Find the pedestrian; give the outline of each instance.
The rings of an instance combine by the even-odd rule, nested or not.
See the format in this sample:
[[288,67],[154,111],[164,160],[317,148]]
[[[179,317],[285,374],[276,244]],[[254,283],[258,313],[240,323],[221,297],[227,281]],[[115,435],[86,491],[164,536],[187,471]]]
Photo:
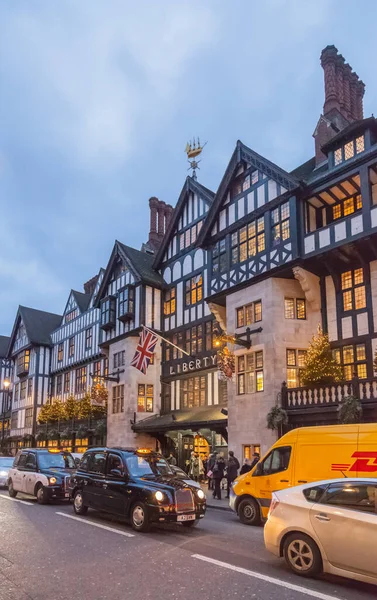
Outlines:
[[191,452],[190,465],[189,476],[195,481],[199,481],[200,477],[203,472],[203,467],[202,462],[200,458],[196,452]]
[[221,482],[224,476],[224,473],[226,466],[222,453],[220,453],[217,457],[214,465],[212,470],[213,474],[214,486],[213,498],[221,500]]
[[244,463],[242,466],[240,471],[240,475],[242,475],[248,472],[250,472],[252,467],[251,466],[250,459],[246,458],[244,459]]
[[170,465],[175,466],[177,465],[177,461],[173,453],[171,452],[170,451],[169,458],[168,456],[167,461]]
[[211,473],[208,477],[208,489],[214,489],[214,482],[212,474],[213,468],[216,461],[217,456],[216,452],[209,454],[209,458],[207,464],[207,473]]
[[254,468],[257,463],[259,462],[260,458],[260,457],[259,453],[255,452],[254,451],[253,458],[253,459],[251,463],[251,468],[250,470]]
[[227,467],[227,496],[225,497],[229,498],[229,496],[231,485],[238,475],[238,471],[240,467],[240,464],[238,460],[234,455],[234,452],[230,449]]

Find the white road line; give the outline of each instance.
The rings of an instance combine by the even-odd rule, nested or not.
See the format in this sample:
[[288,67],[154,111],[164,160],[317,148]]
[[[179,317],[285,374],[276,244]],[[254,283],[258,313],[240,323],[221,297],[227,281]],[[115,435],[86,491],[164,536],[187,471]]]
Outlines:
[[109,531],[122,535],[126,537],[135,537],[134,534],[133,534],[119,530],[118,529],[107,526],[87,520],[80,517],[75,516],[66,514],[67,513],[60,512],[56,512],[56,514],[67,518],[81,522],[85,524],[89,525]]
[[339,598],[325,594],[297,585],[265,575],[256,572],[227,563],[198,554],[194,554],[192,557],[239,573],[273,584],[313,597],[319,600],[339,600]]
[[11,497],[0,494],[0,498],[11,501],[21,503],[25,505],[32,506],[34,506],[35,505],[31,502],[26,501],[15,498],[11,498]]

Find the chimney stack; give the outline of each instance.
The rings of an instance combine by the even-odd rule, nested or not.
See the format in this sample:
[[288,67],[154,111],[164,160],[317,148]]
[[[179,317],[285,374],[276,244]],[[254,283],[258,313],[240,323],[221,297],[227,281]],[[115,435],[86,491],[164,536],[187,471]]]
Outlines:
[[155,197],[151,197],[149,201],[150,211],[150,231],[148,241],[149,246],[155,251],[159,248],[167,229],[171,217],[173,212],[173,207]]
[[316,154],[316,164],[323,162],[326,158],[320,148],[339,132],[352,122],[363,119],[363,98],[365,90],[364,84],[338,51],[334,45],[325,47],[321,54],[321,65],[324,71],[325,98],[323,111],[314,133]]

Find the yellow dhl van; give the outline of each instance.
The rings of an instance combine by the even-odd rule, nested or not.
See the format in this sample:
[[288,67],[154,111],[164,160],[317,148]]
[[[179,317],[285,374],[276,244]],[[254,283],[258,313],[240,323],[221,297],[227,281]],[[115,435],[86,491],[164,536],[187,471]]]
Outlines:
[[377,423],[370,424],[340,425],[298,428],[282,436],[252,470],[236,479],[230,493],[230,507],[236,512],[243,523],[256,526],[268,513],[272,492],[298,485],[315,481],[345,477],[377,477]]

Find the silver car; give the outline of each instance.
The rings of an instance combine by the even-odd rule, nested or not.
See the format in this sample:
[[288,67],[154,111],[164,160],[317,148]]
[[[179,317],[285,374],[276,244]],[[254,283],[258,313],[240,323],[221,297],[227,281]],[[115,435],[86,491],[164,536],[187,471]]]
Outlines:
[[277,556],[284,557],[291,570],[301,576],[314,576],[324,572],[377,585],[377,479],[361,478],[359,479],[340,479],[314,482],[273,493],[268,519],[264,531],[266,549]]
[[13,464],[14,458],[15,457],[0,457],[0,488],[3,487],[7,487],[8,483],[8,477],[9,471]]

